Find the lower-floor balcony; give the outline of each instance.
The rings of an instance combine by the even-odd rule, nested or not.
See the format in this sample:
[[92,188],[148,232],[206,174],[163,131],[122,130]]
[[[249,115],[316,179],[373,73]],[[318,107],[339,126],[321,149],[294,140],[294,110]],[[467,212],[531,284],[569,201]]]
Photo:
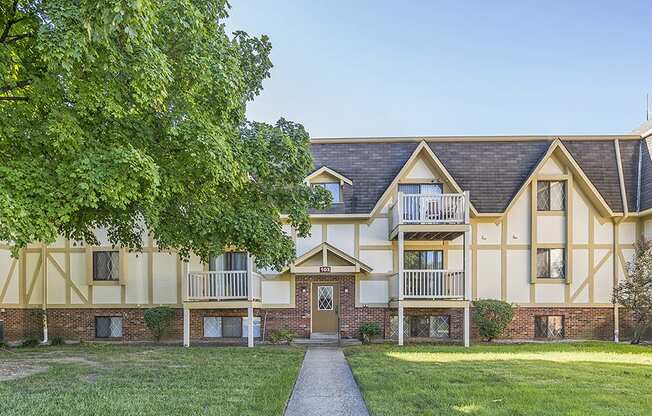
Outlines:
[[231,300],[252,301],[261,299],[261,276],[257,273],[244,270],[242,271],[220,271],[188,272],[187,282],[186,301],[227,301]]
[[394,275],[390,280],[390,296],[396,299],[421,299],[444,300],[459,300],[464,299],[465,293],[465,280],[464,271],[460,270],[436,269],[430,269],[426,270],[403,270],[402,275],[402,282],[399,274]]

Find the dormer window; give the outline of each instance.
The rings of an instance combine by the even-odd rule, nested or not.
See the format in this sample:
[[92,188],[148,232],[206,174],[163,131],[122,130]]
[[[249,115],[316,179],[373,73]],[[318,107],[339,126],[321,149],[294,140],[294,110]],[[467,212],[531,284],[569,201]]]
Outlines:
[[313,186],[318,186],[323,188],[330,192],[332,199],[332,203],[342,203],[342,196],[341,187],[340,183],[336,182],[328,182],[326,183],[317,183]]

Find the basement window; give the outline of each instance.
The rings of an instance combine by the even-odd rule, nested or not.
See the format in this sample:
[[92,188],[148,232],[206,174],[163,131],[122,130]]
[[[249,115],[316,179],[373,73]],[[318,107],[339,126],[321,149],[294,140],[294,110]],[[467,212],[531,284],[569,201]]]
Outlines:
[[560,339],[564,337],[564,320],[563,316],[557,315],[549,315],[547,316],[535,316],[535,337],[539,338]]
[[121,338],[123,335],[123,321],[122,317],[95,317],[95,334],[96,338],[104,339],[111,338]]
[[119,251],[93,251],[93,280],[98,281],[119,281]]

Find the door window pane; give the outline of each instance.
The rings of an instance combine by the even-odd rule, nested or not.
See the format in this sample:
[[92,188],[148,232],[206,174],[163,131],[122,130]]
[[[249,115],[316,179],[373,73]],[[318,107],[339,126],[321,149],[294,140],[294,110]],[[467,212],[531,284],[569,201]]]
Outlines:
[[406,250],[404,253],[404,268],[407,270],[427,270],[442,269],[444,268],[443,259],[443,250]]
[[323,311],[328,311],[333,310],[333,304],[334,306],[333,297],[333,286],[318,286],[318,310]]
[[224,270],[229,271],[247,271],[247,257],[246,253],[242,252],[229,252],[224,254]]

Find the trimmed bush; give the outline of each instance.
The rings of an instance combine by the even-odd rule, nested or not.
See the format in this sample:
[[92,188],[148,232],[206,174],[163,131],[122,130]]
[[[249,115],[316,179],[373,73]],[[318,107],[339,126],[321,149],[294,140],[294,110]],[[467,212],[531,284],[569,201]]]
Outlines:
[[479,329],[480,336],[486,341],[490,341],[498,337],[504,330],[511,321],[513,317],[513,312],[511,304],[503,301],[491,299],[478,300],[473,302],[474,314],[473,318]]
[[152,333],[157,341],[158,341],[169,332],[172,323],[176,314],[175,310],[169,307],[157,307],[148,309],[144,313],[144,320],[147,327]]
[[288,330],[282,329],[280,330],[271,331],[269,337],[270,342],[274,344],[288,343],[292,341],[296,334]]
[[64,345],[64,341],[63,337],[59,336],[53,336],[50,341],[50,345],[53,346],[57,346]]
[[29,337],[22,342],[21,347],[28,348],[35,347],[39,345],[40,344],[40,340],[38,338],[34,337]]
[[360,331],[361,339],[363,343],[369,343],[372,339],[377,337],[381,335],[381,330],[380,326],[376,323],[365,323],[360,326]]

